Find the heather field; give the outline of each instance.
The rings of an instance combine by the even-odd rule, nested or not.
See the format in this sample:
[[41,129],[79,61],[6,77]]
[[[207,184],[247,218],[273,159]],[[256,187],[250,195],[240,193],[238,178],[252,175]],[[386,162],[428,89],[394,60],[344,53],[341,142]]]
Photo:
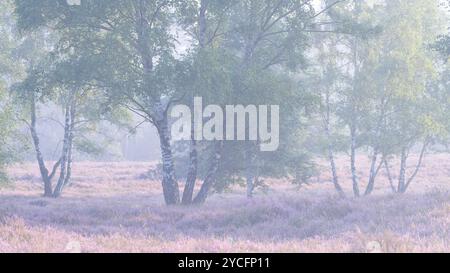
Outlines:
[[[338,198],[334,191],[325,162],[318,161],[321,172],[306,185],[295,185],[283,180],[267,180],[268,189],[257,191],[254,198],[250,200],[245,197],[245,189],[236,185],[224,193],[215,194],[209,198],[204,206],[184,207],[168,207],[164,205],[159,182],[147,179],[144,175],[154,163],[112,163],[78,162],[74,165],[73,181],[60,199],[41,198],[42,186],[36,164],[24,163],[11,166],[9,172],[12,181],[0,190],[0,252],[450,252],[450,159],[448,155],[429,155],[409,192],[403,195],[391,194],[389,185],[382,172],[372,196],[357,199],[350,196],[350,174],[343,158],[338,159],[338,173],[349,197],[345,199]],[[362,157],[357,160],[359,169],[368,170],[367,157]],[[367,173],[361,172],[359,176],[364,177]]]

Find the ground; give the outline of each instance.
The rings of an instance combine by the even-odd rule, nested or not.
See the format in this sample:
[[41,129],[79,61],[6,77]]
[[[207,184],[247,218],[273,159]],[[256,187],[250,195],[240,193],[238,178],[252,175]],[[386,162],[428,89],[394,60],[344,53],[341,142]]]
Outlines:
[[[338,162],[340,178],[349,196],[344,199],[336,197],[325,161],[319,161],[321,174],[311,180],[311,184],[298,186],[282,180],[268,180],[269,191],[258,191],[252,200],[245,199],[245,189],[235,186],[227,192],[213,195],[204,206],[186,207],[167,207],[163,205],[160,182],[143,179],[143,175],[154,163],[105,163],[83,162],[75,164],[73,182],[60,199],[41,198],[42,186],[35,163],[16,164],[9,169],[11,183],[0,190],[0,252],[380,252],[450,252],[450,155],[428,155],[423,169],[407,194],[401,195],[390,193],[388,184],[382,172],[373,196],[353,199],[350,194],[351,183],[345,156],[339,157]],[[362,170],[368,170],[367,157],[360,157],[358,167]],[[365,178],[366,172],[359,172],[360,177]]]

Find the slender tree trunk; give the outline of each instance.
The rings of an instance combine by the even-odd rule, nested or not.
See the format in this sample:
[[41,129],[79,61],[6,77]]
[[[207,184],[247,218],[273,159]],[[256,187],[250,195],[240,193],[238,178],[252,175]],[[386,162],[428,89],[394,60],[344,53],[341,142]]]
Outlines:
[[73,144],[70,144],[68,152],[67,161],[67,170],[63,185],[64,186],[70,185],[71,181],[72,168],[73,158],[72,148],[71,145]]
[[356,172],[356,130],[354,125],[352,123],[350,131],[351,135],[351,170],[352,180],[353,190],[354,196],[359,197],[360,193],[358,184],[358,180]]
[[[339,178],[337,172],[336,164],[335,163],[335,159],[333,151],[333,147],[332,147],[331,143],[329,143],[328,148],[328,156],[332,174],[332,178],[333,184],[336,190],[341,197],[345,197],[345,194],[341,186],[340,187]],[[329,140],[330,138],[332,136],[329,136]],[[330,132],[326,133],[329,134],[329,133]]]
[[75,126],[76,112],[76,108],[75,99],[71,106],[70,123],[69,146],[68,153],[67,158],[68,156],[67,163],[67,172],[64,183],[64,186],[69,185],[71,181],[72,168],[73,156],[73,146],[74,134]]
[[[352,114],[350,127],[351,139],[351,163],[352,183],[354,196],[359,197],[360,193],[356,171],[356,128],[357,130],[356,123],[357,125],[356,116],[356,104],[353,97],[352,100]],[[353,93],[356,94],[358,90],[358,85],[357,83],[359,75],[359,71],[360,71],[358,63],[358,44],[359,40],[357,36],[354,36],[352,44],[352,48],[353,54],[352,59],[354,71],[353,76],[353,84],[352,82]],[[359,0],[355,0],[354,3],[355,6],[353,14],[356,21],[361,11],[361,4]]]
[[332,176],[333,184],[340,197],[345,197],[345,194],[342,188],[339,183],[337,171],[335,162],[334,155],[330,147],[329,150],[329,160],[332,173]]
[[198,38],[200,47],[203,48],[206,46],[207,39],[206,35],[207,27],[206,17],[207,5],[207,1],[205,0],[201,0],[200,3],[200,8],[198,16],[198,28],[199,26],[198,34],[199,32]]
[[63,146],[61,160],[60,172],[58,181],[53,193],[53,197],[56,198],[60,197],[61,194],[63,189],[66,176],[67,168],[68,157],[70,140],[69,141],[70,135],[70,128],[71,126],[70,121],[71,119],[70,115],[71,111],[71,106],[67,104],[65,111],[65,122]]
[[417,164],[413,173],[406,183],[404,187],[404,189],[403,193],[406,192],[412,182],[417,175],[422,165],[423,161],[427,148],[428,144],[428,140],[425,140],[425,141],[423,144],[419,158]]
[[255,162],[253,151],[253,143],[249,141],[246,153],[246,192],[247,198],[252,198],[253,196],[253,192],[255,187],[254,183],[255,177],[255,171],[254,160]]
[[334,155],[333,151],[333,147],[331,141],[331,127],[330,123],[331,119],[330,100],[330,96],[328,92],[326,94],[326,113],[324,122],[325,132],[327,137],[328,145],[328,156],[332,174],[332,181],[335,188],[338,193],[341,197],[345,197],[345,193],[340,185],[336,167]]
[[365,194],[366,196],[371,194],[374,188],[376,178],[383,164],[384,158],[382,158],[377,167],[376,165],[378,160],[378,158],[380,151],[380,140],[382,135],[383,125],[383,121],[385,121],[386,105],[388,101],[385,96],[383,97],[380,104],[381,110],[379,118],[376,127],[375,140],[371,162],[371,166],[370,171],[368,184],[366,188]]
[[200,190],[195,198],[193,202],[195,204],[201,204],[205,202],[212,187],[215,181],[216,175],[219,167],[223,145],[223,141],[216,141],[214,149],[214,152],[210,167]]
[[162,183],[164,198],[167,205],[174,205],[179,204],[180,200],[178,184],[175,177],[174,161],[173,156],[172,149],[170,141],[170,132],[169,130],[167,117],[165,114],[162,119],[158,120],[156,125],[159,135],[160,141],[160,145],[162,157],[163,169],[163,178]]
[[378,148],[375,148],[372,156],[371,163],[368,185],[367,184],[366,190],[364,194],[365,195],[367,196],[371,194],[374,188],[375,182],[376,177],[381,166],[382,161],[380,164],[377,169],[377,167],[376,164],[378,160],[378,156],[379,152],[378,153]]
[[246,188],[247,198],[251,199],[252,197],[253,199],[254,181],[254,175],[252,170],[247,169],[246,180]]
[[[197,177],[198,167],[198,156],[197,143],[195,139],[195,128],[194,119],[191,122],[191,139],[190,146],[189,167],[182,199],[182,204],[187,205],[191,204],[193,200],[193,194]],[[199,45],[201,49],[205,48],[207,36],[206,38],[207,24],[206,20],[207,0],[201,0],[198,15],[198,37]]]
[[192,203],[193,194],[197,177],[198,163],[198,158],[197,143],[195,139],[195,132],[194,134],[195,128],[193,123],[192,121],[191,129],[191,133],[190,154],[190,163],[184,191],[183,193],[182,204],[187,205]]
[[146,18],[147,6],[144,1],[134,1],[135,16],[134,20],[135,24],[135,29],[137,36],[136,42],[135,46],[141,58],[141,62],[144,69],[144,72],[146,76],[150,75],[153,70],[153,56],[149,47],[150,43],[149,41],[148,32],[150,27]]
[[390,168],[387,160],[385,159],[384,158],[383,162],[385,169],[388,180],[391,188],[394,194],[395,193],[397,192],[397,190],[394,185],[394,181],[390,171]]
[[44,185],[44,197],[52,197],[52,186],[51,181],[48,170],[45,165],[45,163],[40,147],[40,140],[37,132],[36,123],[37,123],[36,119],[36,100],[34,92],[31,99],[31,119],[30,130],[32,138],[38,164],[40,172]]
[[401,154],[401,161],[399,175],[398,183],[398,187],[397,192],[399,193],[403,193],[405,189],[405,181],[406,169],[407,153],[406,148],[403,148]]

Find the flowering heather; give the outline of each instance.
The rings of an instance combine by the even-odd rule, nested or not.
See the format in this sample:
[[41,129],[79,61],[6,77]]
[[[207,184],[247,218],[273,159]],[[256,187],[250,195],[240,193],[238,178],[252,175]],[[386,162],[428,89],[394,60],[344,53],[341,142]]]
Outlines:
[[[432,155],[409,192],[403,195],[391,194],[385,177],[380,177],[374,195],[366,198],[337,198],[325,164],[322,169],[322,173],[311,181],[310,185],[296,186],[285,181],[269,180],[269,192],[257,192],[252,200],[246,199],[244,189],[235,186],[225,193],[213,195],[204,206],[184,207],[165,207],[159,182],[142,179],[141,174],[146,172],[153,163],[96,163],[84,162],[75,164],[73,182],[60,199],[48,199],[40,197],[42,186],[35,165],[27,163],[11,167],[9,172],[13,182],[0,191],[0,252],[450,252],[450,197],[448,177],[450,170],[450,159],[443,155]],[[350,196],[350,181],[346,166],[340,165],[339,173],[346,190]],[[367,159],[359,158],[360,164],[367,164]]]

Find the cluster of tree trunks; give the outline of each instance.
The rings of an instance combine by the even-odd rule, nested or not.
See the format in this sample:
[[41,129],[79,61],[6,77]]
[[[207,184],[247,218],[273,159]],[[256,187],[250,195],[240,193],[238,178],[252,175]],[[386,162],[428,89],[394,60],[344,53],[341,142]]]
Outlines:
[[385,169],[386,175],[389,181],[391,189],[395,193],[405,193],[413,181],[415,179],[423,164],[423,160],[425,156],[429,143],[429,139],[426,139],[422,145],[421,151],[412,173],[408,178],[407,175],[407,161],[409,156],[408,149],[404,147],[402,150],[400,157],[400,165],[399,172],[397,180],[397,185],[395,185],[395,179],[392,174],[390,165],[387,159],[383,159],[383,164]]
[[219,168],[223,145],[223,141],[214,141],[212,157],[210,161],[210,165],[201,187],[196,196],[194,198],[194,191],[197,180],[198,160],[197,142],[194,138],[194,132],[192,131],[191,136],[190,155],[189,159],[190,161],[184,189],[181,200],[180,197],[179,186],[175,176],[175,169],[172,148],[170,141],[170,133],[168,127],[167,115],[163,119],[155,123],[159,134],[162,155],[163,175],[162,183],[164,198],[167,205],[176,205],[180,203],[184,205],[197,204],[201,204],[205,202],[213,186],[216,179],[216,175]]
[[[69,184],[71,179],[73,155],[73,144],[75,127],[76,111],[75,94],[70,95],[70,100],[66,102],[65,109],[64,130],[63,145],[60,158],[52,167],[50,172],[46,165],[40,146],[41,141],[37,129],[36,97],[34,93],[31,97],[30,114],[30,120],[29,127],[32,138],[40,173],[44,184],[44,196],[56,198],[60,196],[65,186]],[[56,185],[53,189],[53,181],[58,171],[59,168],[59,174]]]

